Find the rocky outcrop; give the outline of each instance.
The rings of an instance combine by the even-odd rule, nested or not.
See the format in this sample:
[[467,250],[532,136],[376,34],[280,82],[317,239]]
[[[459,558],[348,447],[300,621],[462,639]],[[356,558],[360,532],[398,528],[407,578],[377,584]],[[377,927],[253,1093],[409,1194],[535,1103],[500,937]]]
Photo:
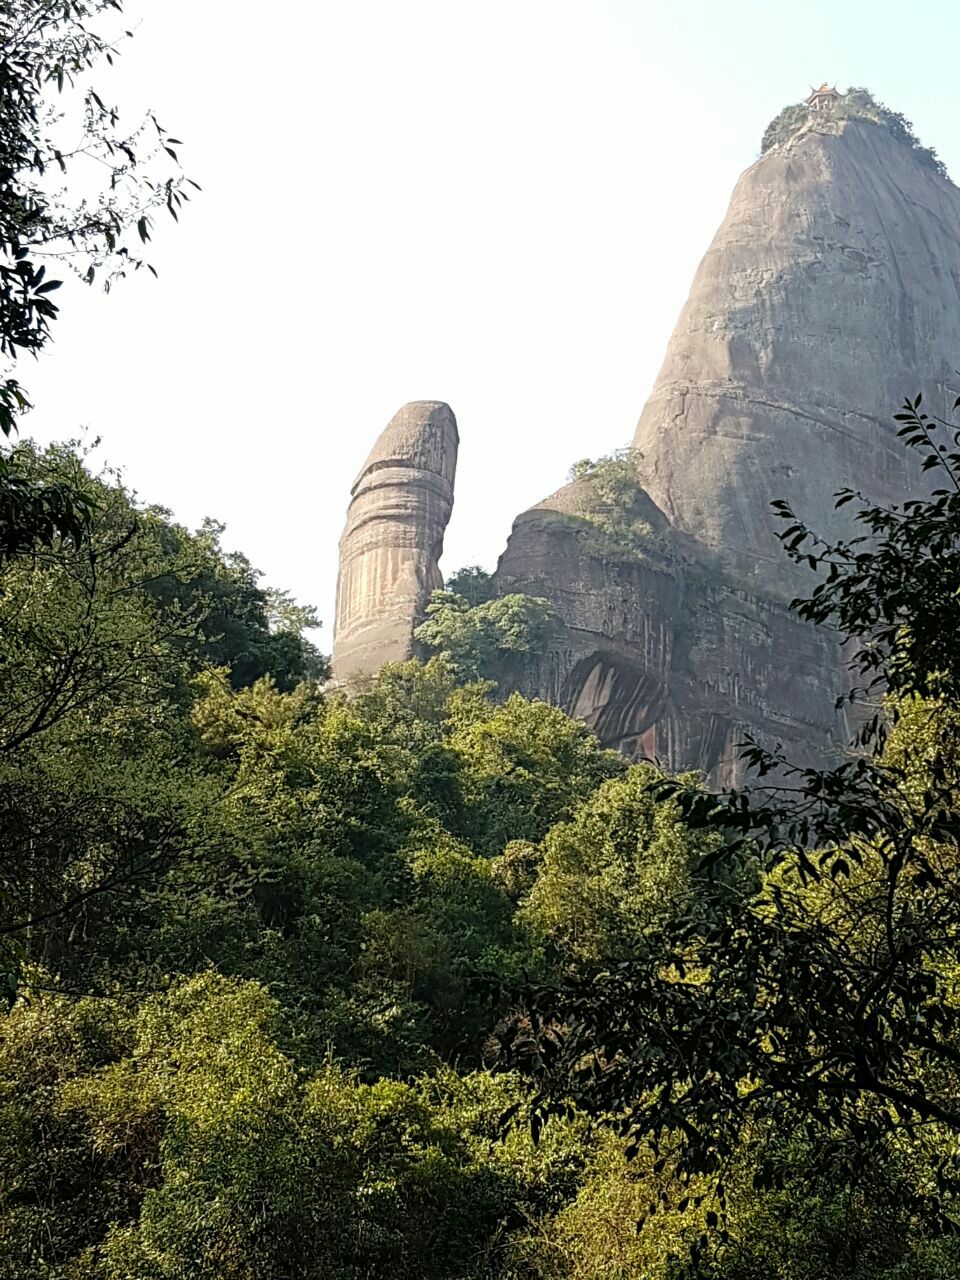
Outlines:
[[[545,698],[590,724],[606,744],[676,769],[700,768],[714,784],[737,783],[743,771],[737,750],[747,735],[770,747],[780,742],[796,762],[822,761],[849,741],[834,706],[848,685],[836,638],[801,623],[787,606],[790,596],[813,585],[788,563],[774,537],[770,500],[785,497],[803,519],[829,538],[845,532],[849,508],[837,514],[832,494],[848,485],[883,503],[903,501],[923,480],[897,439],[892,418],[904,397],[921,389],[934,412],[949,412],[960,384],[960,191],[883,125],[823,112],[771,149],[741,177],[721,227],[700,266],[634,438],[641,488],[629,518],[651,535],[634,548],[603,538],[603,520],[591,519],[589,487],[580,479],[518,517],[494,578],[497,594],[521,592],[550,599],[562,623],[552,651],[505,678],[527,695]],[[341,679],[412,653],[412,634],[431,589],[440,584],[437,561],[452,497],[457,431],[448,407],[431,402],[403,409],[385,433],[357,481],[342,544],[334,670]]]
[[443,585],[438,565],[452,505],[459,439],[455,417],[448,405],[437,401],[420,401],[405,405],[393,418],[370,453],[351,491],[351,500],[341,542],[332,666],[334,679],[343,683],[377,670],[386,662],[403,660],[413,655],[413,634],[432,592]]
[[748,588],[703,556],[695,543],[667,528],[641,555],[624,555],[615,545],[604,550],[583,518],[571,514],[570,486],[518,518],[494,579],[499,593],[519,592],[549,598],[561,621],[558,640],[536,665],[526,667],[521,692],[547,700],[587,723],[604,743],[636,759],[652,759],[671,770],[699,769],[717,786],[740,783],[744,770],[738,752],[747,736],[771,749],[779,744],[798,762],[824,758],[848,741],[849,731],[834,705],[848,687],[832,634],[799,622],[786,603]]
[[832,120],[829,115],[814,120],[747,170],[736,186],[727,215],[697,272],[654,388],[638,423],[635,440],[646,490],[676,528],[694,536],[740,572],[769,587],[782,579],[786,566],[772,535],[771,498],[787,498],[809,523],[831,537],[843,530],[847,516],[835,512],[832,494],[843,486],[855,487],[879,502],[901,501],[917,481],[910,457],[896,440],[892,417],[905,397],[919,390],[940,413],[954,403],[960,384],[960,192],[882,126],[865,120]]
[[724,221],[697,274],[633,441],[646,496],[666,531],[640,558],[599,551],[576,518],[570,486],[518,518],[496,574],[497,591],[524,591],[551,599],[564,624],[564,638],[523,691],[547,698],[590,723],[606,743],[676,768],[700,768],[717,784],[740,780],[739,746],[747,734],[769,747],[779,741],[798,762],[825,759],[849,739],[834,703],[848,686],[835,639],[798,621],[785,605],[801,581],[775,541],[769,501],[780,497],[828,537],[845,531],[846,514],[834,511],[833,492],[849,485],[882,502],[901,501],[919,486],[919,476],[896,437],[892,416],[906,395],[922,389],[938,411],[950,408],[960,387],[960,192],[878,124],[824,117],[769,152],[740,178]]

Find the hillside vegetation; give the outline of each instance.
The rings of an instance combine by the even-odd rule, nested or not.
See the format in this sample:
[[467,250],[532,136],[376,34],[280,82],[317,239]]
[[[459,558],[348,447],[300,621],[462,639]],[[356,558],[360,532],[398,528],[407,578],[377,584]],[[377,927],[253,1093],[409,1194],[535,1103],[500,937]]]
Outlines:
[[[960,434],[907,402],[899,433],[937,482],[932,498],[885,510],[848,491],[866,540],[826,544],[782,503],[784,553],[817,575],[798,613],[848,640],[858,736],[838,768],[798,770],[778,754],[748,746],[755,785],[724,796],[613,754],[560,710],[497,687],[502,669],[549,658],[556,618],[544,599],[495,595],[488,574],[468,567],[434,598],[418,636],[432,658],[386,667],[351,697],[329,688],[327,662],[307,638],[317,618],[284,592],[266,591],[246,557],[225,552],[217,522],[189,531],[71,448],[16,443],[28,396],[14,375],[17,357],[41,353],[53,332],[57,269],[112,282],[137,268],[159,211],[178,217],[188,193],[173,140],[151,115],[129,128],[84,79],[115,51],[91,26],[122,12],[122,0],[10,0],[0,15],[0,475],[0,1274],[9,1280],[938,1280],[960,1274],[960,502]],[[615,456],[577,469],[586,496],[578,533],[597,554],[648,555],[656,544],[641,517],[634,459]],[[851,93],[882,124],[916,147],[907,123]],[[64,120],[75,151],[56,146]]]
[[[88,534],[7,558],[0,569],[4,681],[0,710],[3,847],[0,934],[8,1007],[0,1023],[0,1256],[10,1278],[206,1280],[302,1277],[727,1277],[941,1277],[960,1266],[947,1214],[926,1212],[932,1152],[945,1155],[957,1140],[932,1122],[875,1127],[863,1159],[851,1160],[851,1120],[869,1124],[875,1102],[867,1092],[825,1132],[795,1109],[787,1079],[776,1110],[755,1112],[717,1162],[683,1163],[684,1118],[652,1144],[625,1121],[644,1100],[632,1084],[598,1102],[573,1078],[526,1054],[548,992],[560,1064],[597,1009],[604,1038],[617,1024],[607,1002],[609,974],[636,975],[652,963],[678,995],[686,989],[675,948],[678,927],[708,937],[721,903],[742,923],[780,909],[783,923],[869,956],[878,870],[868,855],[852,879],[793,881],[784,865],[765,864],[759,839],[717,879],[704,868],[730,844],[722,813],[698,819],[696,778],[665,784],[650,765],[629,765],[555,708],[497,692],[481,675],[497,648],[550,643],[536,602],[440,599],[430,615],[438,656],[387,668],[355,699],[322,691],[323,664],[300,634],[311,618],[286,599],[275,613],[245,559],[221,552],[216,525],[194,535],[136,503],[113,475],[92,476],[73,450],[19,448],[18,463],[41,484],[67,484],[84,493],[92,513]],[[949,717],[942,702],[919,701],[894,736],[915,788]],[[925,962],[953,984],[954,941],[942,939]],[[937,1065],[936,1097],[957,1097],[950,1062]],[[737,964],[713,961],[730,999]],[[660,1060],[690,1100],[697,1096],[662,1050]],[[577,989],[579,1013],[558,1013]],[[550,1098],[566,1100],[543,1128]],[[697,983],[712,983],[702,955]]]

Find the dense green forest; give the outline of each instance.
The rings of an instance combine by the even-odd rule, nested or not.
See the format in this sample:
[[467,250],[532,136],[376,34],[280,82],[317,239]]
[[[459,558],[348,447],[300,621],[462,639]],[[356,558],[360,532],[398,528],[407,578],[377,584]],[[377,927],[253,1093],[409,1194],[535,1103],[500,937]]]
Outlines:
[[[824,1118],[772,1047],[798,1027],[809,1043],[820,1004],[843,1014],[823,971],[778,971],[770,930],[790,946],[883,966],[875,924],[883,909],[883,832],[861,835],[849,794],[846,873],[818,875],[764,854],[763,839],[732,840],[728,813],[690,778],[665,781],[648,765],[629,766],[560,712],[471,677],[490,655],[489,626],[455,627],[452,657],[440,623],[490,609],[451,592],[434,613],[436,657],[390,667],[355,697],[323,689],[324,665],[301,634],[311,615],[264,593],[246,560],[222,553],[214,525],[193,534],[133,500],[114,475],[93,476],[70,447],[39,451],[24,443],[9,458],[32,483],[81,493],[91,515],[81,538],[54,536],[4,560],[1,571],[2,966],[8,1006],[0,1025],[0,1256],[10,1277],[624,1277],[937,1277],[960,1268],[949,1209],[954,1063],[905,1046],[915,1086],[946,1109],[942,1121],[901,1103],[890,1124],[875,1122],[879,1096],[864,1087]],[[710,992],[715,1018],[729,1021],[743,954],[755,968],[772,1105],[751,1111],[717,1160],[682,1141],[694,1115],[644,1116],[645,1091],[671,1077],[692,1107],[699,1093],[660,1042],[662,1032],[689,1038],[689,1014],[677,1005],[672,1028],[644,1022],[643,973],[684,994]],[[902,789],[904,808],[922,811],[935,766],[952,778],[955,715],[950,687],[911,693],[916,663],[905,673],[877,787]],[[954,932],[935,881],[913,886],[929,908],[918,968],[942,982],[924,987],[924,1010],[955,988]],[[709,1025],[717,1053],[699,1048],[717,1110],[716,1134],[733,1133],[719,1084],[726,1070],[744,1092],[758,1064],[734,1059],[731,1027]],[[897,1043],[906,994],[888,991],[880,1039]],[[611,1013],[611,980],[635,984],[631,1017]],[[592,1096],[570,1057],[607,1056]],[[927,1019],[950,1047],[954,1027],[947,1012]],[[624,1080],[615,1067],[629,1055],[648,1074]],[[935,860],[952,865],[952,847],[938,830]],[[812,1092],[831,1089],[811,1053]],[[728,955],[717,952],[717,919],[726,919]],[[582,1043],[618,1031],[619,1047]],[[543,1032],[560,1046],[551,1065]]]
[[[902,442],[939,484],[930,499],[887,510],[843,492],[869,540],[824,544],[781,502],[783,553],[811,569],[811,592],[795,609],[849,641],[855,738],[848,759],[818,771],[748,746],[755,779],[747,791],[712,796],[695,776],[673,778],[604,750],[581,724],[497,685],[501,669],[549,649],[555,620],[546,600],[492,596],[489,577],[474,567],[455,574],[418,631],[424,659],[387,667],[361,689],[338,690],[309,636],[317,618],[223,547],[217,522],[191,532],[69,444],[43,450],[18,435],[29,401],[15,362],[43,351],[54,324],[57,253],[88,284],[139,269],[158,213],[177,215],[188,195],[173,140],[152,116],[128,129],[92,89],[79,97],[80,147],[61,153],[49,102],[113,54],[89,23],[123,7],[119,0],[15,0],[0,7],[0,392],[0,958],[0,1278],[18,1280],[933,1280],[960,1274],[960,896],[955,892],[960,828],[960,435],[908,401],[898,419]],[[582,518],[593,545],[642,550],[652,532],[632,517],[633,460],[620,456],[576,469],[600,502]],[[100,199],[69,197],[78,156],[102,166]],[[43,175],[67,175],[54,197]]]

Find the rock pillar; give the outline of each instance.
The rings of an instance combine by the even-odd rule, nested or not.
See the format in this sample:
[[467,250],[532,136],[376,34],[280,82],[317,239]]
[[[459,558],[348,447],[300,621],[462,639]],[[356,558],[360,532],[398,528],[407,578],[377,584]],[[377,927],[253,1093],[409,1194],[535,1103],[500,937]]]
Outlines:
[[459,439],[455,416],[448,405],[435,400],[408,403],[396,414],[377,441],[352,489],[345,528],[341,539],[333,652],[333,676],[341,683],[378,670],[385,662],[406,660],[413,654],[413,631],[420,622],[432,592],[443,585],[439,567],[445,530],[451,513]]

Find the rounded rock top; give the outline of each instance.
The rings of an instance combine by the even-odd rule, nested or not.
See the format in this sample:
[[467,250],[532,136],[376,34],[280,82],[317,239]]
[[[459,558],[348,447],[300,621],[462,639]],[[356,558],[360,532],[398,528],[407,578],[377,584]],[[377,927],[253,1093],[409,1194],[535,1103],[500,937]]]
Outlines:
[[354,491],[370,471],[388,466],[408,467],[435,473],[452,485],[455,475],[459,436],[455,415],[447,403],[435,400],[424,400],[407,403],[395,414],[374,445],[355,482]]

